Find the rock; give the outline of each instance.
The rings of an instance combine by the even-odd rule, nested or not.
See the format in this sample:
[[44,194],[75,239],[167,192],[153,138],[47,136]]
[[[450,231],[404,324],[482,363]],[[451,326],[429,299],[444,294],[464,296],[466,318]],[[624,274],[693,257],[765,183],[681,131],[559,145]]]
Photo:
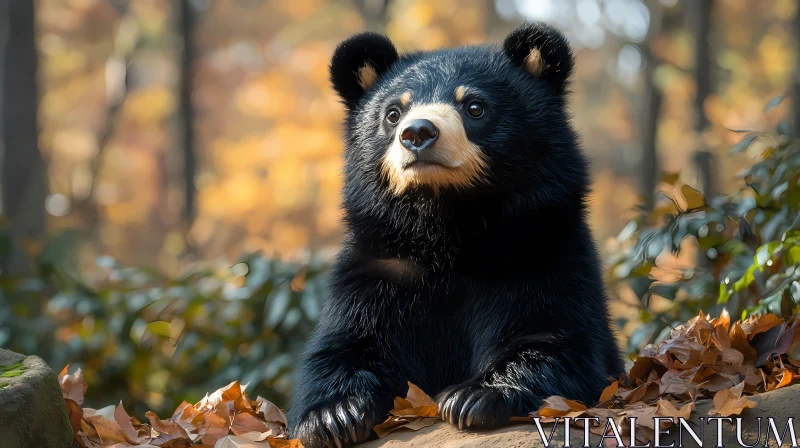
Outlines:
[[[451,425],[442,422],[418,431],[402,430],[396,431],[385,438],[358,445],[363,448],[376,448],[380,447],[403,448],[419,447],[434,448],[530,448],[545,447],[534,423],[511,426],[487,432],[461,431]],[[758,431],[758,417],[762,417],[760,434],[758,446],[762,448],[767,430],[767,417],[773,417],[779,434],[782,433],[789,417],[796,419],[800,416],[800,384],[751,397],[747,397],[758,403],[756,408],[746,410],[738,417],[742,417],[742,440],[747,445],[754,445]],[[708,417],[708,413],[712,406],[711,400],[702,400],[697,402],[696,410],[691,415],[691,425],[696,434],[700,435],[700,417]],[[737,440],[735,417],[733,423],[723,422],[722,447],[742,447]],[[717,421],[706,422],[702,437],[704,447],[716,447]],[[661,438],[660,446],[679,446],[677,427],[673,425],[668,434]],[[573,447],[583,446],[583,429],[572,429],[570,442]],[[562,447],[564,443],[563,425],[559,425],[559,429],[554,437],[551,446]],[[682,441],[684,447],[694,447],[698,446],[688,433],[684,431]],[[596,447],[601,443],[599,435],[590,434],[591,446]],[[794,421],[795,436],[800,436],[800,421]],[[792,446],[788,439],[790,434],[787,429],[783,446]],[[544,433],[548,436],[552,424],[543,424]],[[776,446],[774,435],[771,431],[769,446]],[[630,440],[622,440],[629,446]]]
[[67,417],[64,401],[56,373],[48,367],[41,358],[34,356],[25,356],[6,350],[0,349],[0,445],[4,448],[68,448],[72,446],[72,430]]

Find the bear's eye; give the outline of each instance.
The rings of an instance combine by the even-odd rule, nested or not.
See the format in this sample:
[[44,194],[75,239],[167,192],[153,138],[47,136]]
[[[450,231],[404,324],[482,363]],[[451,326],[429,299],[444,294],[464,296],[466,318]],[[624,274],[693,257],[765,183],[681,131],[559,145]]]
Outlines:
[[400,113],[397,109],[392,109],[387,112],[385,119],[391,124],[397,124],[400,119],[401,114]]
[[467,112],[471,117],[476,118],[480,118],[484,113],[484,109],[482,104],[478,101],[474,101],[469,104],[467,108]]

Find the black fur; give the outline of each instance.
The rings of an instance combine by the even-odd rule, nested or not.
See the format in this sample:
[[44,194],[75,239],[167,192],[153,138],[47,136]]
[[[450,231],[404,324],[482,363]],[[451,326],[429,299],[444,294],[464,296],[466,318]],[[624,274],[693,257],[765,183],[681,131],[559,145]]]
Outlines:
[[[289,418],[292,436],[300,437],[307,447],[347,445],[370,437],[372,425],[384,421],[395,396],[406,396],[408,380],[437,398],[443,418],[460,427],[496,427],[536,409],[544,397],[559,395],[591,404],[622,367],[609,322],[599,260],[586,219],[585,199],[590,185],[587,163],[569,121],[564,90],[573,60],[563,37],[550,27],[534,23],[517,30],[507,39],[505,50],[495,47],[470,47],[401,55],[366,92],[356,97],[346,120],[347,147],[343,199],[347,235],[332,272],[331,296],[298,370]],[[398,197],[390,193],[379,162],[395,135],[383,118],[389,106],[401,107],[398,98],[409,89],[414,103],[447,102],[461,111],[468,138],[482,148],[489,162],[487,173],[474,188],[435,192],[419,186]],[[558,78],[536,78],[521,68],[516,53],[522,44],[544,46],[548,65],[558,68]],[[462,84],[484,102],[485,114],[479,119],[469,118],[452,94]],[[336,75],[354,67],[349,58],[342,67],[338,50],[331,67],[334,83],[344,82]],[[362,41],[364,54],[372,54],[371,42],[384,49],[386,40],[374,37]],[[335,85],[343,96],[351,90]]]

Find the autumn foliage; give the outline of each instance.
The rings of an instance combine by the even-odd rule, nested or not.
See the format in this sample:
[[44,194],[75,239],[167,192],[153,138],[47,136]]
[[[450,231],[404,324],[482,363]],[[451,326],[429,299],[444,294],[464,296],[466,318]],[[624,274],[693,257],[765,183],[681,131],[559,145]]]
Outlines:
[[[669,338],[659,343],[646,346],[635,360],[629,371],[612,380],[593,407],[557,395],[545,399],[540,408],[523,417],[514,417],[510,423],[531,422],[530,417],[539,417],[541,422],[552,422],[559,418],[597,417],[602,421],[613,417],[625,440],[630,437],[630,419],[635,417],[637,425],[652,430],[636,432],[636,439],[647,444],[654,428],[654,417],[690,418],[698,399],[713,399],[713,406],[708,415],[735,416],[757,404],[747,396],[775,390],[800,382],[800,318],[783,319],[775,315],[752,316],[746,320],[733,322],[726,311],[715,319],[702,313],[686,323],[671,330]],[[271,447],[302,448],[301,441],[287,439],[287,420],[281,409],[264,398],[250,399],[237,380],[207,396],[195,404],[181,403],[170,418],[162,420],[153,412],[146,412],[147,422],[143,423],[128,414],[121,403],[96,410],[82,407],[87,386],[80,369],[69,375],[67,366],[58,374],[77,444],[85,448],[114,447],[148,447],[178,448],[192,446],[222,448],[244,447],[251,448]],[[419,430],[439,422],[437,405],[432,398],[410,381],[406,398],[397,397],[386,421],[373,427],[376,435],[382,438],[399,429]],[[606,426],[594,425],[588,430],[602,436]],[[575,420],[573,424],[579,427],[585,420]]]
[[303,448],[299,439],[289,440],[286,433],[287,421],[283,411],[271,402],[259,396],[256,400],[250,400],[245,392],[246,386],[241,386],[237,380],[207,396],[194,405],[187,402],[181,403],[169,419],[162,420],[152,411],[145,413],[149,422],[143,423],[128,414],[121,403],[100,409],[82,408],[85,393],[88,388],[80,369],[69,375],[67,366],[58,375],[77,446],[87,448],[112,447],[116,448],[139,447],[183,448],[188,446],[213,448]]
[[[672,329],[669,338],[657,344],[647,345],[638,356],[629,371],[611,383],[603,392],[598,403],[590,408],[581,403],[558,397],[549,397],[531,417],[541,417],[543,421],[553,421],[557,417],[598,417],[603,423],[608,418],[614,418],[626,441],[630,435],[630,418],[636,418],[637,425],[651,430],[636,432],[637,439],[645,443],[653,433],[655,417],[689,418],[698,399],[713,398],[713,407],[708,414],[727,417],[741,414],[744,409],[755,407],[757,403],[746,396],[775,390],[800,382],[800,328],[797,317],[785,320],[775,315],[752,316],[744,321],[731,322],[730,315],[726,312],[713,319],[702,313],[685,324]],[[602,436],[605,425],[591,426],[589,430]]]

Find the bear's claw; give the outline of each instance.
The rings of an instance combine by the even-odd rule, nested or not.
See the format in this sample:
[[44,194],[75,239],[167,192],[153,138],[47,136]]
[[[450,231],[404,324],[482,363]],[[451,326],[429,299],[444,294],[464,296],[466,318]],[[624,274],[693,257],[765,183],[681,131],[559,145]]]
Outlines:
[[439,411],[441,419],[461,429],[474,428],[492,428],[509,421],[511,413],[504,396],[500,390],[474,382],[468,382],[446,388],[438,397]]
[[306,413],[305,417],[299,422],[291,433],[291,437],[300,439],[306,448],[342,448],[368,439],[371,435],[372,429],[375,423],[374,412],[367,407],[364,400],[356,398],[349,398],[341,401],[318,407]]

